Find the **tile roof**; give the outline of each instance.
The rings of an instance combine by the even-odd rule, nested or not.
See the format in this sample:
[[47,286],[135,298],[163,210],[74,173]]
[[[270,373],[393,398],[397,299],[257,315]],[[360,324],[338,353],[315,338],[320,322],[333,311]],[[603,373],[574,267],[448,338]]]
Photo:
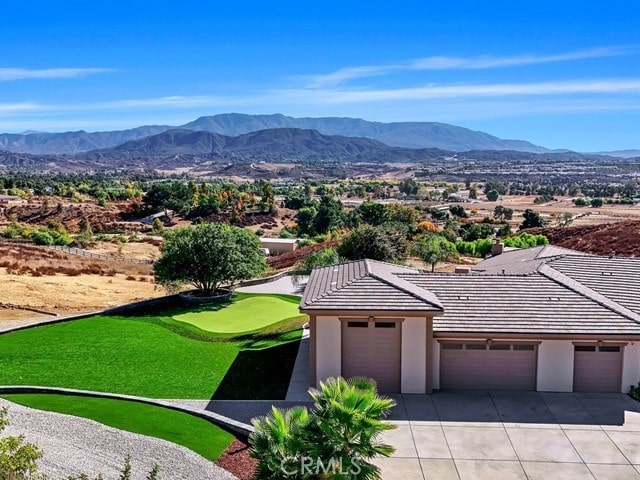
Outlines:
[[405,267],[368,260],[363,260],[317,269],[312,272],[301,305],[302,310],[346,310],[445,311],[434,318],[434,332],[515,333],[640,335],[640,259],[600,257],[553,246],[543,246],[507,252],[482,262],[475,267],[473,274],[425,274]]
[[416,270],[397,265],[369,260],[358,260],[337,265],[314,269],[311,274],[300,305],[302,310],[352,310],[405,311],[431,311],[438,312],[442,310],[440,302],[434,294],[398,277],[398,273],[410,273]]
[[444,274],[402,274],[403,278],[435,293],[444,306],[444,314],[434,318],[434,332],[515,333],[582,334],[640,334],[640,318],[636,321],[541,274],[537,273],[529,275],[466,275]]
[[634,312],[640,316],[640,259],[614,257],[583,256],[579,257],[562,257],[549,262],[548,267],[560,272],[583,285]]

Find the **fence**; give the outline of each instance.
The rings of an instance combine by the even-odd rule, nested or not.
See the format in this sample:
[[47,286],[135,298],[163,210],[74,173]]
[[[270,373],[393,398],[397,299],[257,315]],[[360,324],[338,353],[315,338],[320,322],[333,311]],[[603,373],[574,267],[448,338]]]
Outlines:
[[[119,257],[116,257],[95,253],[85,250],[73,247],[54,245],[46,246],[46,247],[73,255],[107,261],[128,263],[143,264],[153,264],[154,260]],[[30,244],[34,244],[32,241],[24,239],[14,239],[0,238],[0,243]]]

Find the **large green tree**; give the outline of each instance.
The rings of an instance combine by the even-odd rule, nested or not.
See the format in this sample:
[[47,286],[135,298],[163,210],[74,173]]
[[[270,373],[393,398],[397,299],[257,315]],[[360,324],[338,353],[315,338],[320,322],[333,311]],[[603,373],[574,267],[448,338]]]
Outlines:
[[532,228],[541,227],[545,225],[545,221],[544,220],[539,213],[531,209],[526,209],[523,213],[524,220],[521,225],[519,229],[525,229]]
[[405,237],[399,232],[392,230],[363,224],[346,235],[338,246],[337,251],[340,256],[350,260],[354,260],[367,258],[369,259],[390,262],[406,259],[407,250],[408,246]]
[[458,258],[458,253],[455,244],[444,237],[439,235],[435,235],[415,244],[412,249],[414,255],[418,256],[426,263],[430,265],[433,272],[437,263],[444,262],[450,258]]
[[267,266],[259,250],[260,246],[259,240],[250,231],[220,223],[205,223],[192,227],[185,227],[174,230],[166,234],[165,242],[161,248],[161,257],[154,265],[155,276],[159,283],[170,286],[190,283],[205,294],[211,294],[224,284],[231,284],[239,280],[258,276]]

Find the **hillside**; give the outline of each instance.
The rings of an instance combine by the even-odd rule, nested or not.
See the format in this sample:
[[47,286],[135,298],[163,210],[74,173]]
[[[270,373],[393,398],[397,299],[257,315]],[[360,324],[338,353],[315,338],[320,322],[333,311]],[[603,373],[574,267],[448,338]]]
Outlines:
[[178,127],[162,125],[145,126],[119,131],[90,132],[82,131],[57,133],[37,132],[26,132],[22,134],[0,134],[0,150],[20,153],[43,154],[71,154],[116,147],[125,143],[174,129],[201,131],[235,137],[244,134],[264,130],[285,128],[315,130],[322,134],[374,139],[390,146],[415,149],[432,148],[457,152],[472,150],[510,150],[541,153],[549,150],[521,140],[504,140],[488,134],[448,124],[429,122],[400,122],[392,123],[372,122],[360,119],[331,117],[319,118],[296,118],[279,114],[267,115],[254,115],[231,113],[203,117]]
[[551,244],[584,252],[601,255],[608,255],[614,250],[618,256],[633,257],[640,257],[640,243],[638,239],[640,235],[640,221],[630,221],[617,223],[585,226],[540,228],[527,231],[531,233],[540,233],[548,237]]
[[232,137],[203,131],[175,129],[138,140],[131,141],[110,149],[103,149],[76,155],[75,159],[84,161],[111,160],[113,166],[119,165],[123,159],[141,161],[151,165],[161,160],[180,165],[196,164],[205,160],[227,161],[318,162],[332,161],[371,162],[424,161],[445,156],[448,152],[432,149],[413,149],[390,147],[380,142],[366,138],[324,135],[314,130],[282,128],[262,130]]

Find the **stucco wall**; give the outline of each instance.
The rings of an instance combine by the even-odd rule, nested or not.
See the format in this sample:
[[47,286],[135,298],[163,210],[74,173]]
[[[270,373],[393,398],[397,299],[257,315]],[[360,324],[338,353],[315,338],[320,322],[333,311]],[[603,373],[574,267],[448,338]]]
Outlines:
[[573,342],[566,340],[544,340],[538,347],[537,390],[551,392],[573,392],[574,347]]
[[401,382],[401,393],[424,394],[426,390],[426,350],[427,322],[426,318],[415,317],[405,318],[402,325]]
[[621,391],[624,393],[628,393],[631,385],[637,385],[640,380],[640,342],[629,342],[624,348],[622,379]]
[[323,381],[330,377],[336,377],[341,375],[341,323],[337,317],[317,316],[316,321],[316,378],[318,382]]

